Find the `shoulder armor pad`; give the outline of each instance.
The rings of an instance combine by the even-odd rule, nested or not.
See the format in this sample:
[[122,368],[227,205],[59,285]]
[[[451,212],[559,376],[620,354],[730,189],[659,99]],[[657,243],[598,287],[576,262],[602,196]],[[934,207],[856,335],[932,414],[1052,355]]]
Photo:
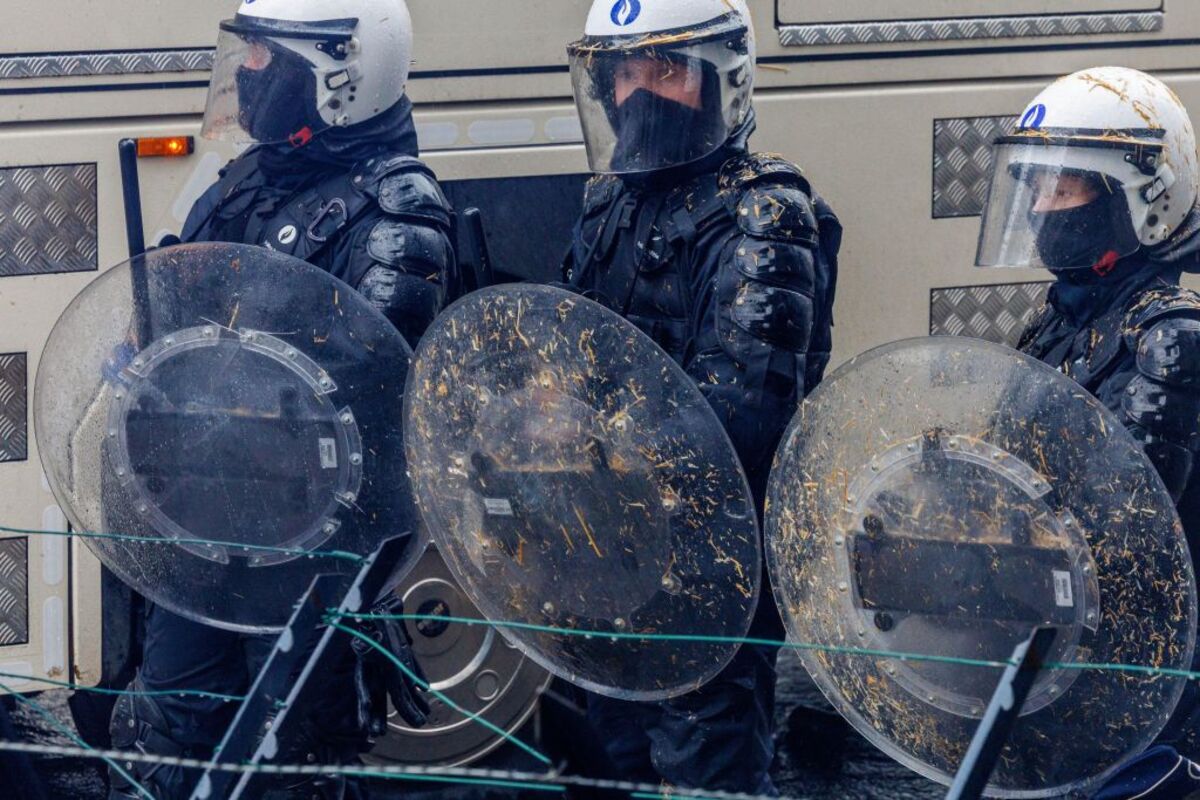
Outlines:
[[353,179],[355,187],[375,198],[382,210],[388,214],[420,220],[448,230],[451,224],[452,208],[436,179],[436,175],[419,159],[409,156],[396,156],[370,159],[357,168]]
[[1147,330],[1140,338],[1137,349],[1137,366],[1142,375],[1162,384],[1179,387],[1191,387],[1200,384],[1200,318],[1188,316],[1177,316],[1160,320]]
[[1134,345],[1144,331],[1153,326],[1156,321],[1172,316],[1187,316],[1200,319],[1200,294],[1177,285],[1156,285],[1137,296],[1124,321],[1123,328],[1127,341]]
[[805,194],[811,194],[811,186],[797,165],[777,154],[755,153],[736,156],[728,161],[721,167],[718,178],[719,188],[723,193],[738,194],[747,187],[769,179],[773,182],[796,186],[802,189]]
[[595,211],[611,202],[621,189],[621,181],[614,175],[596,175],[586,182],[584,197],[584,214]]
[[814,201],[809,184],[795,165],[777,156],[756,154],[733,158],[723,166],[718,181],[719,190],[734,213],[739,228],[749,236],[801,244],[807,247],[818,247],[819,231]]

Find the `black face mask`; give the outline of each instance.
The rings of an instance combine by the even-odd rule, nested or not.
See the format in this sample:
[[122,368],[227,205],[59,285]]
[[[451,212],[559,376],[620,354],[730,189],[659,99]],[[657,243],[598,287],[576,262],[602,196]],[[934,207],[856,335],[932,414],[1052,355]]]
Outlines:
[[613,169],[617,171],[643,171],[642,166],[647,164],[666,165],[663,169],[692,162],[706,155],[712,149],[709,145],[719,135],[722,124],[719,115],[690,107],[664,98],[646,89],[638,89],[617,108],[614,117],[618,138],[612,161]]
[[1031,213],[1031,223],[1038,226],[1037,247],[1042,262],[1052,271],[1081,269],[1086,271],[1105,260],[1110,251],[1122,256],[1116,237],[1112,210],[1115,194],[1109,194],[1083,206],[1056,211]]
[[263,143],[291,142],[295,146],[304,146],[316,132],[325,127],[316,110],[316,77],[310,67],[273,49],[273,61],[266,69],[258,70],[241,67],[237,73],[240,125],[256,140]]

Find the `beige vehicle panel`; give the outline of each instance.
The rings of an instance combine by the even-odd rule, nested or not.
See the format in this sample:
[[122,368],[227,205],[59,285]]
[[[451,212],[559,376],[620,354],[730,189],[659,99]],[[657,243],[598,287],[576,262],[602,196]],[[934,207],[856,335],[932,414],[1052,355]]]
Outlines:
[[[761,43],[758,149],[779,151],[799,162],[846,223],[835,332],[836,362],[884,341],[941,330],[969,333],[980,314],[1016,314],[992,285],[1043,281],[1044,273],[976,270],[972,267],[987,139],[999,120],[1015,115],[1049,77],[1100,63],[1121,63],[1157,72],[1171,83],[1193,109],[1200,110],[1200,77],[1189,40],[1200,39],[1200,3],[1170,3],[1157,29],[1138,33],[785,47],[776,26],[775,0],[751,0]],[[51,1],[47,12],[12,21],[0,54],[0,206],[0,265],[0,442],[7,424],[25,426],[24,458],[0,457],[0,525],[18,529],[52,529],[64,526],[40,470],[29,407],[18,413],[17,391],[28,402],[43,341],[68,301],[101,270],[126,256],[115,143],[123,136],[197,133],[208,79],[204,60],[159,62],[136,55],[175,48],[203,54],[215,39],[216,22],[237,8],[237,0],[170,0],[133,4],[121,0]],[[587,170],[562,47],[579,33],[589,0],[409,0],[419,30],[412,93],[427,159],[445,180],[578,174]],[[84,683],[98,679],[100,644],[98,568],[78,543],[0,532],[0,605],[6,602],[4,577],[25,575],[26,642],[7,645],[0,613],[0,672],[61,678],[65,671]],[[87,222],[92,266],[44,274],[13,274],[16,209],[23,203],[52,221],[63,217],[31,186],[60,185],[61,169],[83,195],[68,208],[68,219]],[[198,153],[184,160],[142,161],[147,236],[178,230],[190,205],[234,151],[201,141]],[[780,17],[809,25],[848,22],[852,13],[886,21],[897,10],[961,17],[999,6],[999,0],[926,0],[868,4],[863,0],[780,0]],[[1083,0],[1102,13],[1158,6],[1148,0]],[[1057,9],[1054,2],[1005,1],[1007,10]],[[993,323],[987,334],[1005,334],[1020,324],[1017,318]],[[6,567],[5,556],[23,552],[14,569]],[[83,51],[95,57],[39,55]]]
[[821,3],[808,0],[778,0],[778,17],[781,22],[810,24],[960,18],[1029,16],[1061,13],[1069,14],[1160,10],[1164,0],[843,0],[837,3]]

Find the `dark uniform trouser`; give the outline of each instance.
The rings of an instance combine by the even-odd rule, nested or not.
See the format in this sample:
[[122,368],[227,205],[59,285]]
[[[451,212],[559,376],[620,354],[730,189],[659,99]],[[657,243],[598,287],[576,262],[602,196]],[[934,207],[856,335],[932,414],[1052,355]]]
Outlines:
[[[769,774],[774,755],[773,725],[778,648],[746,645],[716,678],[695,692],[658,704],[623,701],[595,695],[588,695],[588,717],[602,740],[619,779],[657,785],[664,781],[681,787],[778,796]],[[782,639],[783,633],[776,607],[769,595],[769,587],[765,587],[750,638]]]
[[[236,696],[245,695],[274,646],[276,636],[239,634],[190,621],[153,604],[148,604],[143,663],[138,675],[139,690],[151,692],[189,690]],[[137,699],[137,711],[131,714],[121,705],[135,701],[123,696],[114,713],[113,738],[123,746],[156,754],[195,758],[210,758],[239,709],[239,703],[191,695],[181,697],[165,695],[149,701],[144,698]],[[362,788],[354,781],[305,781],[298,779],[275,783],[251,795],[269,798],[340,798],[361,797]],[[159,765],[145,781],[158,800],[187,799],[200,775],[198,771]],[[343,752],[333,741],[324,742],[315,755],[325,763],[353,763],[358,752],[352,747]],[[347,683],[344,691],[353,692]]]
[[[143,663],[138,674],[138,690],[149,692],[188,690],[235,696],[244,694],[273,647],[274,637],[243,635],[196,623],[148,602]],[[114,712],[113,729],[114,743],[130,737],[131,744],[152,754],[196,758],[208,758],[236,714],[238,703],[193,695],[181,696],[166,695],[136,700],[122,698]],[[158,800],[188,798],[200,772],[166,765],[155,767],[147,780]],[[130,714],[123,704],[137,702],[137,710]],[[134,774],[140,777],[146,773],[137,769]]]

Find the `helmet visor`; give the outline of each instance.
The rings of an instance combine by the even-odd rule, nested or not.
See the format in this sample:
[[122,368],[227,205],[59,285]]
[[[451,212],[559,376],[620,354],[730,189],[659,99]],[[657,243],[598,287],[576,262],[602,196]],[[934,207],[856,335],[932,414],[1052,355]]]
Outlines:
[[988,199],[984,211],[976,262],[980,267],[1038,268],[1055,270],[1090,269],[1127,256],[1138,250],[1139,242],[1134,230],[1123,183],[1112,175],[1129,170],[1119,150],[1088,149],[1065,145],[1000,142],[994,147],[995,165]]
[[611,39],[587,38],[570,46],[568,51],[575,93],[591,167],[594,172],[616,174],[652,172],[700,160],[718,150],[744,120],[749,110],[753,85],[753,66],[745,29],[705,41],[687,35],[644,37],[623,44]]
[[301,146],[329,126],[322,118],[316,106],[316,75],[314,65],[298,53],[273,38],[253,33],[228,30],[223,27],[219,37],[202,129],[204,138],[232,141],[243,144],[277,144],[289,142],[294,146]]

